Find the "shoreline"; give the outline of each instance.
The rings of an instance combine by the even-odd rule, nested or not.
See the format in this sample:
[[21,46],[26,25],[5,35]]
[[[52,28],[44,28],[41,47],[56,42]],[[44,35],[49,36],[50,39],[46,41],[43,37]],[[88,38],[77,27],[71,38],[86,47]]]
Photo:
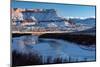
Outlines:
[[[59,39],[67,41],[74,43],[80,44],[88,46],[92,45],[96,45],[96,35],[91,35],[81,34],[67,33],[45,33],[47,34],[43,34],[39,36],[39,38],[43,38],[54,39]],[[16,37],[25,36],[29,36],[33,34],[25,34],[27,33],[22,34],[18,34],[14,33],[13,35],[12,33],[12,37]]]

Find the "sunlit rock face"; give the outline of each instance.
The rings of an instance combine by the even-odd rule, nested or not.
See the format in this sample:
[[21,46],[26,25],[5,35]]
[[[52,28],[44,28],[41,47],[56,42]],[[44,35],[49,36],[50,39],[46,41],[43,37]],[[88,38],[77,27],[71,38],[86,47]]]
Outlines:
[[30,24],[30,22],[34,24],[32,25],[38,25],[44,27],[44,26],[47,27],[51,27],[53,25],[55,27],[59,27],[70,26],[70,23],[67,22],[69,21],[64,18],[60,17],[59,17],[56,10],[54,9],[12,9],[12,19],[17,20],[24,21],[24,23],[28,22],[26,23]]

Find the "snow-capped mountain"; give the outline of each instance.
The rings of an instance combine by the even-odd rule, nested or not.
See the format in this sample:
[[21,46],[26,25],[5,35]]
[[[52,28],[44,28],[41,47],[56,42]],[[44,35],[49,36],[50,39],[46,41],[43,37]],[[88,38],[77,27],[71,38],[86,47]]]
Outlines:
[[[60,15],[56,12],[58,11],[54,9],[22,9],[16,8],[18,9],[12,9],[12,17],[13,23],[15,23],[17,25],[23,25],[21,26],[26,25],[32,25],[34,25],[29,28],[31,30],[31,29],[34,30],[32,29],[36,30],[37,28],[41,29],[39,30],[52,31],[52,27],[54,30],[61,31],[69,31],[67,32],[73,31],[71,32],[82,31],[88,29],[89,29],[95,26],[96,22],[96,20],[97,19],[93,18],[79,19],[81,18],[77,19],[79,18],[75,19],[76,18],[68,19],[58,16]],[[26,31],[28,28],[27,26],[26,26]],[[24,27],[23,29],[25,30]],[[47,29],[48,28],[50,29]]]
[[70,19],[71,21],[77,24],[83,24],[89,26],[95,26],[96,22],[96,18],[87,18],[83,19],[79,18],[74,18]]
[[22,21],[26,21],[31,22],[29,21],[30,19],[32,23],[34,20],[36,24],[43,27],[49,27],[51,25],[52,27],[52,24],[57,27],[71,26],[69,25],[71,25],[68,21],[68,20],[59,16],[58,15],[56,10],[54,9],[15,9],[17,10],[12,9],[12,20],[18,21],[16,20]]

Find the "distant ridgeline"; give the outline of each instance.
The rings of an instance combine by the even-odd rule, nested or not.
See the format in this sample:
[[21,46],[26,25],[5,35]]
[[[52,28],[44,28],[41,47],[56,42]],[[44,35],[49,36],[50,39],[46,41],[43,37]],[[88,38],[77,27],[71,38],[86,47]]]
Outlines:
[[23,9],[17,8],[13,8],[11,9],[12,13],[12,24],[21,25],[31,25],[43,27],[62,27],[71,26],[75,26],[75,23],[74,23],[69,20],[58,16],[57,11],[54,9]]

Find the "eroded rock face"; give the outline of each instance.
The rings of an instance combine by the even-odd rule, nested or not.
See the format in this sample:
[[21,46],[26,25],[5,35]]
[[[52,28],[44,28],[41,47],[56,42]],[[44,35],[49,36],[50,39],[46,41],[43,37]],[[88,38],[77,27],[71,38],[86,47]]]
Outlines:
[[31,25],[33,22],[33,25],[38,25],[44,27],[44,26],[47,27],[53,27],[51,26],[56,27],[60,27],[69,26],[70,24],[67,19],[63,18],[58,16],[57,11],[54,9],[23,9],[15,8],[17,9],[13,8],[12,11],[12,20],[17,21],[23,22],[25,25],[25,23],[29,23],[29,25],[31,21]]

